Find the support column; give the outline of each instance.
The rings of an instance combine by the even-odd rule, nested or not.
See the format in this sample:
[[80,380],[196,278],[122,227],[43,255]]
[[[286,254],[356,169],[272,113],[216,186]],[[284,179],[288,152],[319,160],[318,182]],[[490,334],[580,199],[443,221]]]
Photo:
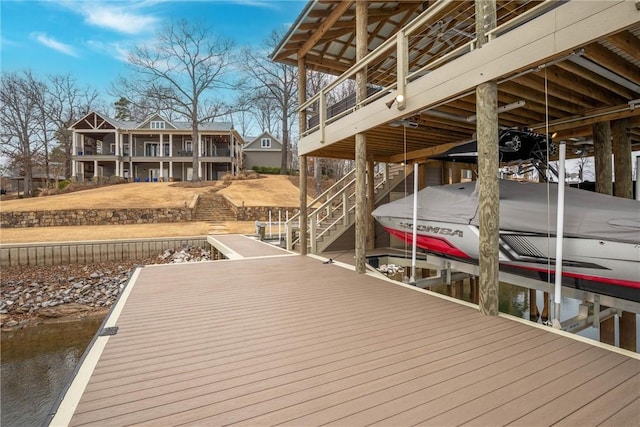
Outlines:
[[611,130],[609,122],[600,122],[593,125],[594,159],[596,175],[596,192],[609,195],[613,195],[612,178],[612,166],[611,157],[612,153]]
[[77,134],[73,131],[72,138],[72,147],[71,156],[72,154],[71,163],[71,173],[72,179],[73,181],[77,181],[77,161],[73,159],[77,154]]
[[[355,137],[356,191],[355,245],[355,265],[357,273],[362,274],[366,273],[366,250],[367,218],[368,206],[366,198],[367,193],[366,182],[366,165],[367,161],[366,136],[364,133],[357,133]],[[356,62],[362,60],[366,55],[368,51],[367,20],[368,5],[365,0],[356,0]],[[356,73],[356,104],[366,98],[366,93],[367,71],[365,69]]]
[[[479,255],[479,310],[486,315],[498,316],[499,230],[499,188],[497,176],[499,167],[498,146],[497,81],[489,81],[478,86],[476,90],[476,105],[477,123],[479,208],[480,217],[479,226],[480,230]],[[476,29],[478,48],[487,42],[486,32],[496,27],[496,5],[495,0],[476,0],[475,4],[476,16]]]
[[[594,165],[595,163],[596,183],[595,188],[596,192],[609,195],[613,195],[612,177],[612,166],[611,157],[612,153],[611,132],[610,122],[600,122],[593,125]],[[614,345],[615,341],[615,315],[600,322],[600,341],[609,344]]]
[[300,209],[299,232],[300,254],[305,256],[307,253],[307,248],[308,244],[307,239],[308,225],[307,202],[307,175],[306,171],[307,159],[307,155],[302,155],[298,157],[300,162],[299,171],[299,175],[300,181],[299,185],[300,189]]
[[611,122],[611,127],[612,141],[614,160],[615,186],[615,190],[614,195],[618,197],[633,199],[632,163],[632,159],[631,140],[627,132],[629,127],[629,119],[620,119]]
[[96,160],[94,160],[94,181],[98,182],[99,181],[98,168],[98,161]]
[[[300,255],[307,255],[307,230],[308,226],[307,203],[307,178],[306,173],[307,155],[299,155],[299,177],[300,196],[299,233]],[[303,105],[306,101],[307,82],[306,65],[304,57],[298,57],[298,91],[299,105]],[[307,118],[305,109],[301,109],[298,114],[299,126],[299,135],[301,135],[307,130]]]
[[[614,196],[632,199],[633,195],[632,166],[632,160],[631,141],[628,133],[629,123],[629,119],[619,119],[611,122],[612,143],[613,147],[614,163],[615,189]],[[636,338],[636,317],[634,313],[626,312],[622,312],[619,321],[619,329],[620,347],[632,351],[636,351],[637,347]]]
[[366,250],[375,250],[375,220],[371,214],[375,208],[375,192],[374,171],[375,163],[372,155],[369,155],[369,159],[367,163],[367,233]]

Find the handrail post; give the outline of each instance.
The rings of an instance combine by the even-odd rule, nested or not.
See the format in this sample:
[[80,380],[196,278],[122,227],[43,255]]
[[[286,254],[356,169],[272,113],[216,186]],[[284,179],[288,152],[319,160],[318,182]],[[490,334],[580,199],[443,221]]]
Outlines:
[[317,211],[315,211],[309,216],[310,228],[311,254],[316,254],[317,250],[317,244],[316,240],[317,230]]
[[343,215],[343,224],[344,226],[348,226],[348,215],[349,211],[348,206],[348,196],[346,190],[342,195]]
[[397,32],[397,74],[396,97],[395,99],[398,110],[402,110],[405,108],[406,98],[406,82],[408,70],[408,38],[406,33],[403,29]]
[[320,143],[324,144],[325,140],[325,122],[327,117],[326,94],[324,89],[320,91],[319,104],[319,121]]

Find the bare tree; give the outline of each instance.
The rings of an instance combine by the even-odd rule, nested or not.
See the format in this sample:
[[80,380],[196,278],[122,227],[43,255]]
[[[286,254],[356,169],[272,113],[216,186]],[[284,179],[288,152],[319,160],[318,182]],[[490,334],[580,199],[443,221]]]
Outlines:
[[24,176],[24,195],[34,195],[33,177],[34,160],[40,148],[37,135],[40,130],[41,113],[39,103],[43,96],[44,84],[27,71],[23,73],[6,73],[1,76],[0,103],[0,153],[10,159],[14,167],[19,167]]
[[[297,67],[273,62],[269,57],[270,52],[275,48],[282,36],[282,31],[274,30],[263,43],[263,49],[257,51],[247,48],[242,51],[243,64],[245,73],[249,76],[248,87],[256,93],[255,102],[266,101],[275,108],[279,117],[282,143],[283,147],[282,152],[280,174],[288,174],[289,161],[290,134],[297,108],[297,85],[298,71]],[[270,116],[270,111],[267,107],[264,115],[265,119]]]
[[581,183],[590,178],[593,179],[593,157],[583,156],[577,159],[576,158],[576,163],[574,168],[578,176],[578,181]]
[[128,56],[129,65],[135,76],[132,80],[121,75],[112,91],[118,96],[123,96],[134,103],[138,100],[144,100],[156,106],[156,111],[171,111],[187,119],[192,124],[193,160],[193,182],[199,181],[199,155],[200,151],[198,127],[200,123],[210,121],[226,113],[223,109],[223,103],[218,102],[220,108],[211,108],[217,102],[210,100],[207,109],[202,106],[208,91],[230,89],[235,85],[231,82],[233,42],[213,35],[209,28],[204,25],[183,20],[169,24],[158,33],[154,44],[139,45]]
[[[45,128],[54,127],[55,136],[64,152],[64,175],[67,179],[71,177],[72,145],[72,132],[68,129],[72,124],[90,111],[95,108],[99,100],[98,92],[94,89],[89,87],[80,88],[72,75],[53,75],[49,77],[47,87],[46,98],[44,107],[48,123]],[[48,166],[49,151],[47,147],[46,156]]]

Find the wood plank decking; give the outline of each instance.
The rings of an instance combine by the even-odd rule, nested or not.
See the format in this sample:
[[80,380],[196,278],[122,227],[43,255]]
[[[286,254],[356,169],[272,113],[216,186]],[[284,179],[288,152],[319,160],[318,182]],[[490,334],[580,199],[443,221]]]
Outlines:
[[237,259],[255,257],[290,255],[293,253],[275,246],[243,235],[234,234],[222,235],[208,236],[207,239],[211,245],[224,254],[227,259]]
[[469,425],[640,425],[640,358],[506,317],[485,317],[476,308],[368,275],[358,275],[340,263],[326,264],[314,257],[291,256],[143,267],[138,272],[106,323],[118,325],[117,335],[99,338],[94,346],[101,354],[88,355],[85,370],[80,372],[51,424],[90,425],[297,425]]

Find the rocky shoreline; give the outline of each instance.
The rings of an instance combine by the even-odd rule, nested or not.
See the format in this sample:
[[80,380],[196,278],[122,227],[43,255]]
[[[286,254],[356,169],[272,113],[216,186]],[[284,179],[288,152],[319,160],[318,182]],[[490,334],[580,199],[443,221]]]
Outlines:
[[156,257],[137,260],[108,262],[84,265],[32,266],[7,267],[2,269],[0,280],[0,327],[2,331],[7,331],[35,325],[50,321],[77,320],[92,316],[104,316],[115,301],[138,265],[176,263],[206,261],[210,259],[210,252],[200,247],[183,247],[174,249],[167,249]]

